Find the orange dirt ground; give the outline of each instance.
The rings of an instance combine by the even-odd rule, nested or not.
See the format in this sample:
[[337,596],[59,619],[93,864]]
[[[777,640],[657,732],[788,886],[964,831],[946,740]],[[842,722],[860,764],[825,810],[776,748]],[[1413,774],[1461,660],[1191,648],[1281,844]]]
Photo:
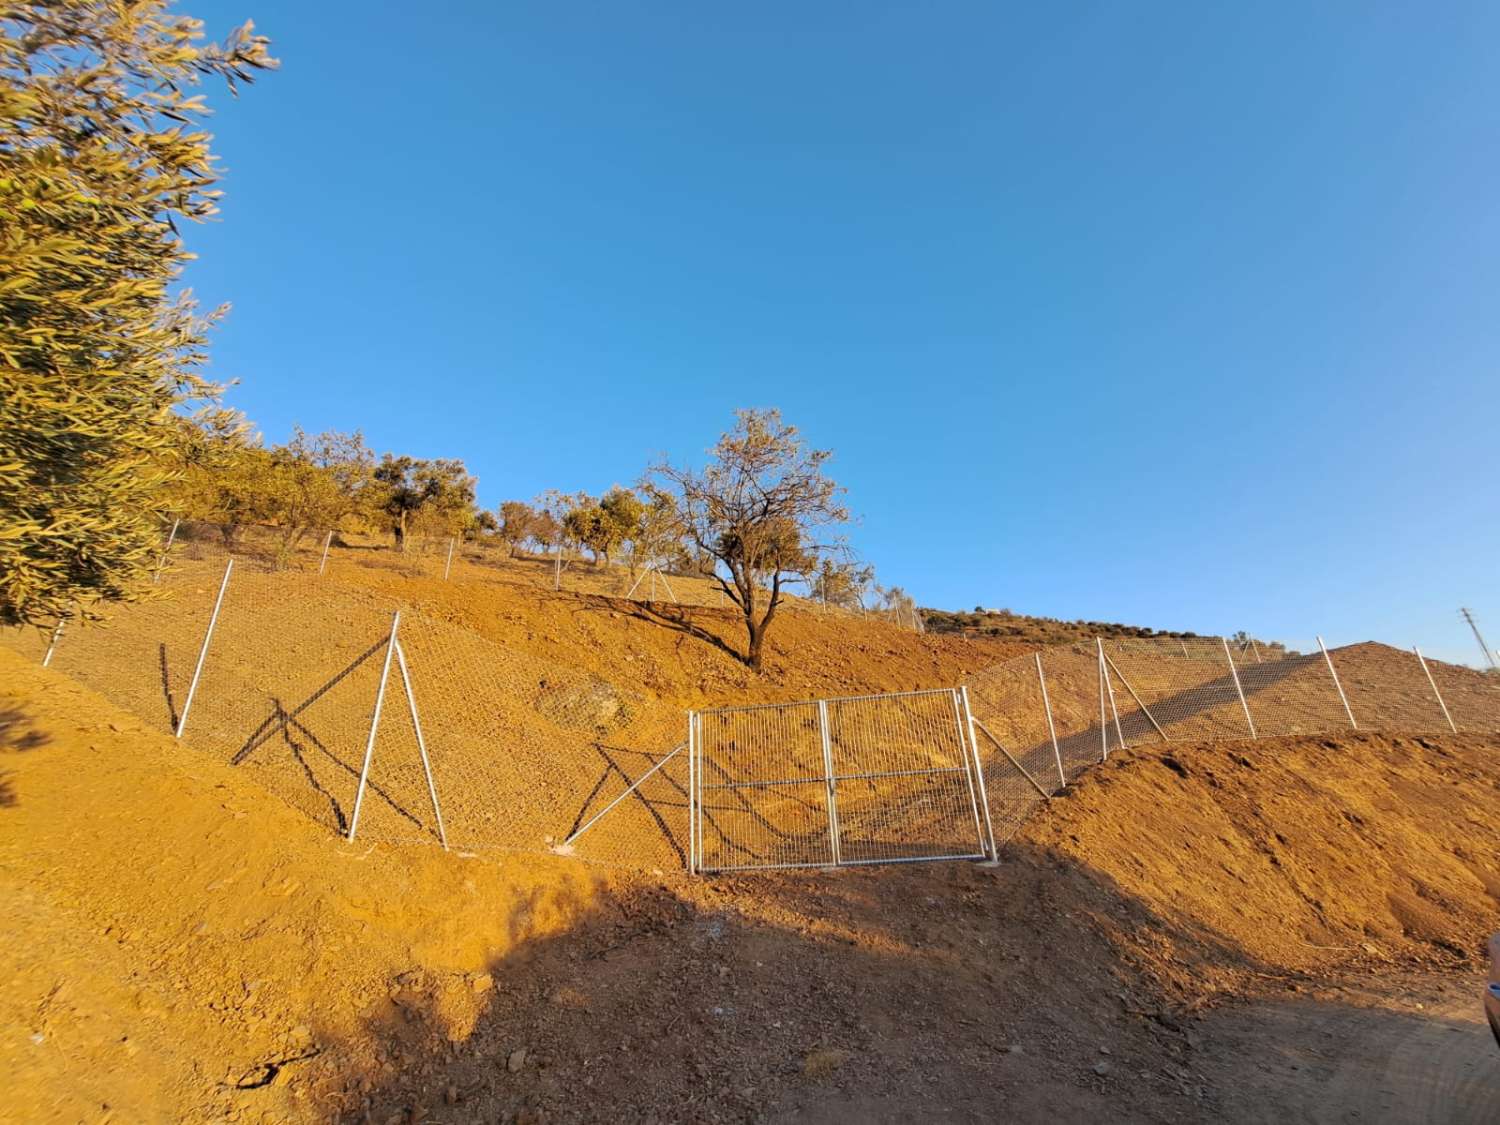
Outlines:
[[[689,880],[674,871],[621,872],[547,856],[463,858],[426,847],[347,846],[215,758],[178,744],[65,677],[0,650],[0,896],[4,909],[0,1119],[11,1121],[354,1121],[397,1122],[1075,1120],[1494,1120],[1500,1111],[1500,1059],[1478,1014],[1479,947],[1500,922],[1500,739],[1486,735],[1349,735],[1139,748],[1117,755],[1038,811],[993,866],[951,865]],[[851,641],[896,650],[897,669],[829,668],[818,659],[764,690],[800,694],[868,674],[896,687],[959,667],[973,650],[905,636]],[[508,602],[507,640],[548,649],[557,632]],[[642,626],[640,652],[654,652],[663,629]],[[682,694],[695,694],[694,675],[674,665]]]

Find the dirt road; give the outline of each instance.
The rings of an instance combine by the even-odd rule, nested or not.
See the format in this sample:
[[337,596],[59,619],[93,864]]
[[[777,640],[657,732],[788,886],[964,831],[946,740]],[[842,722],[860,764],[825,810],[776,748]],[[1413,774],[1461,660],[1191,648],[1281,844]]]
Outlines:
[[1209,1048],[1203,1070],[1220,1091],[1225,1120],[1247,1123],[1423,1123],[1463,1125],[1500,1122],[1500,1052],[1481,1013],[1479,977],[1469,987],[1429,980],[1378,992],[1350,989],[1218,1012],[1202,1028]]

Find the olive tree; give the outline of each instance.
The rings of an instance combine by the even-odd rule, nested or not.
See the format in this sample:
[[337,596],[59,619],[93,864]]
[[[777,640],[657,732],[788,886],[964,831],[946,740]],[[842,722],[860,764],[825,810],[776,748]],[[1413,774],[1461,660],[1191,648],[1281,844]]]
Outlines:
[[796,428],[784,422],[778,410],[739,410],[735,429],[721,436],[703,469],[675,466],[664,460],[652,468],[651,475],[675,491],[684,534],[702,551],[715,560],[713,578],[742,615],[748,637],[743,659],[754,670],[762,667],[765,636],[782,604],[788,583],[811,581],[822,559],[842,554],[842,546],[831,533],[850,518],[841,500],[844,490],[823,472],[831,452],[808,449]]
[[475,497],[476,481],[468,473],[462,461],[450,459],[429,460],[386,454],[372,473],[378,505],[388,519],[396,550],[405,551],[412,522],[418,517],[428,517],[433,523],[454,531],[464,530],[472,519]]
[[173,293],[189,256],[173,222],[206,218],[216,212],[215,171],[207,134],[195,126],[207,110],[193,88],[206,78],[227,80],[231,88],[275,63],[248,22],[221,45],[204,43],[200,22],[168,12],[165,0],[41,0],[0,4],[0,623],[44,625],[99,601],[131,597],[146,584],[159,547],[159,493],[169,473],[162,458],[174,435],[173,406],[210,389],[200,376],[208,324],[188,296]]

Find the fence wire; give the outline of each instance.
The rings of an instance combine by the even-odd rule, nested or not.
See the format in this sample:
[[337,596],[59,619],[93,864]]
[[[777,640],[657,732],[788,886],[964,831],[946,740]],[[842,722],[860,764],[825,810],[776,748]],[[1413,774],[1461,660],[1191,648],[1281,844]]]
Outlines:
[[698,711],[693,745],[696,767],[698,870],[708,871],[898,862],[940,858],[981,858],[987,850],[981,808],[958,695],[947,689]]
[[[1371,642],[1304,654],[1232,647],[1219,638],[1120,639],[1061,645],[971,675],[965,689],[975,722],[972,746],[961,697],[946,690],[698,712],[695,758],[689,751],[688,716],[675,707],[438,619],[402,597],[401,567],[430,576],[441,566],[455,583],[513,580],[483,573],[503,566],[456,545],[451,567],[441,541],[412,539],[409,553],[243,532],[216,620],[214,610],[228,557],[223,536],[184,524],[148,600],[107,608],[100,623],[66,622],[55,640],[35,630],[4,630],[0,642],[68,674],[169,733],[254,776],[261,785],[333,833],[349,833],[367,750],[371,763],[360,808],[359,839],[437,842],[436,790],[448,844],[464,849],[558,850],[592,860],[652,867],[687,865],[690,852],[690,775],[697,762],[698,865],[705,870],[979,856],[988,846],[985,804],[997,838],[1009,836],[1042,799],[1124,744],[1317,734],[1350,729],[1419,732],[1500,730],[1500,678]],[[370,730],[383,675],[386,689],[372,750]]]
[[1239,650],[1219,638],[1126,638],[1050,647],[1037,654],[998,663],[970,676],[967,685],[980,734],[978,745],[997,838],[1009,837],[1045,798],[1117,749],[1156,741],[1187,742],[1319,734],[1353,729],[1434,733],[1449,729],[1477,732],[1500,730],[1500,677],[1428,659],[1424,667],[1416,653],[1369,642],[1301,655],[1278,649]]

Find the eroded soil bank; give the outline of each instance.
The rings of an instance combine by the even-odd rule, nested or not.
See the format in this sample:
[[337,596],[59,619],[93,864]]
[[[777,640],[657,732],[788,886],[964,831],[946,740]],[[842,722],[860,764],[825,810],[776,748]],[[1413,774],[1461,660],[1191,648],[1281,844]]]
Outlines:
[[1347,737],[1146,748],[1118,756],[1040,812],[995,867],[948,865],[689,881],[672,872],[620,872],[546,856],[462,856],[341,844],[225,766],[161,736],[74,683],[0,651],[0,891],[5,989],[0,991],[0,1061],[10,1081],[0,1116],[13,1121],[407,1121],[1081,1119],[1192,1121],[1495,1120],[1500,1060],[1477,1008],[1481,941],[1500,924],[1500,739],[1474,736]]

